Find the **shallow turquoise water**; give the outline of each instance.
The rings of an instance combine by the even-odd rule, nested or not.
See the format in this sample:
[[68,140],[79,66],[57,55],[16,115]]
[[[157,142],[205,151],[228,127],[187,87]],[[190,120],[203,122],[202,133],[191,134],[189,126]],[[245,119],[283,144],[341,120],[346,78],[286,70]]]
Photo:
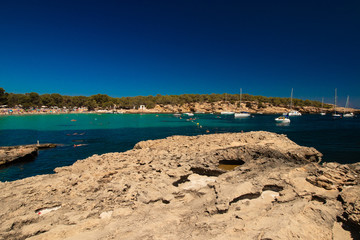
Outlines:
[[[330,116],[308,115],[292,118],[290,125],[280,125],[275,123],[274,119],[277,115],[256,115],[252,118],[236,119],[230,116],[223,116],[207,114],[195,115],[196,121],[191,121],[187,118],[180,119],[170,114],[146,114],[142,115],[132,114],[65,114],[61,115],[46,115],[0,116],[0,146],[26,144],[33,144],[39,140],[41,144],[46,142],[62,144],[58,148],[39,151],[39,156],[33,161],[25,163],[19,163],[0,169],[0,181],[10,181],[40,174],[52,173],[54,168],[69,165],[80,159],[96,154],[124,151],[132,148],[138,141],[162,138],[173,135],[195,135],[211,133],[233,132],[263,130],[286,134],[291,139],[301,145],[314,147],[324,154],[324,161],[335,161],[343,163],[350,163],[360,161],[360,118],[344,119],[333,120]],[[74,148],[74,144],[85,144]]]

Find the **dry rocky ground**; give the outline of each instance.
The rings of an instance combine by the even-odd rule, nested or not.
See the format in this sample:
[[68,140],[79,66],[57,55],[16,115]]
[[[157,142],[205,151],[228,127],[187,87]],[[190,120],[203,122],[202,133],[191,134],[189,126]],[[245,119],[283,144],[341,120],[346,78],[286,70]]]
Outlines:
[[[187,239],[357,239],[360,228],[360,187],[359,182],[360,164],[344,165],[333,163],[318,164],[322,155],[315,148],[302,147],[289,140],[286,136],[267,132],[249,132],[247,133],[218,134],[188,137],[184,136],[175,136],[160,140],[155,140],[138,143],[133,150],[122,153],[111,153],[93,156],[69,166],[55,169],[55,174],[38,176],[12,182],[0,183],[0,239]],[[223,168],[236,166],[232,171]]]

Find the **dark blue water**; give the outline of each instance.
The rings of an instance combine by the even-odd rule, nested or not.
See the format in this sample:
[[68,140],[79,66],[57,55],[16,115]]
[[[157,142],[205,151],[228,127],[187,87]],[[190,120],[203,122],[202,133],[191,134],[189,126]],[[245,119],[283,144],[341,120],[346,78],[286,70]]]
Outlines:
[[[32,144],[39,140],[41,144],[46,142],[62,144],[57,148],[40,151],[38,157],[33,161],[11,165],[0,169],[0,181],[10,181],[41,174],[53,173],[54,168],[73,164],[77,160],[86,158],[94,154],[101,154],[109,152],[119,152],[129,150],[138,142],[144,140],[164,138],[173,135],[195,135],[211,133],[218,133],[262,130],[285,134],[299,145],[314,147],[324,154],[323,161],[334,161],[342,163],[352,163],[360,161],[360,118],[340,119],[334,120],[329,116],[307,115],[291,118],[290,125],[280,125],[275,123],[274,119],[277,115],[256,115],[252,118],[236,119],[230,116],[225,117],[216,115],[204,114],[195,115],[196,120],[192,122],[184,118],[177,118],[170,114],[154,115],[142,115],[85,114],[75,115],[48,115],[26,116],[0,116],[0,145],[4,146],[24,144]],[[84,144],[75,148],[74,145]]]

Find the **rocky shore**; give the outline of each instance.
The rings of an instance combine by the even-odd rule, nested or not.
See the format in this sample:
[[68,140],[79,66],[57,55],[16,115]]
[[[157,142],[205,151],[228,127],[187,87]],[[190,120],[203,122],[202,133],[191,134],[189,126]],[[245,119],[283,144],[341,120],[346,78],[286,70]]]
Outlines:
[[247,132],[249,133],[216,134],[190,137],[184,136],[175,136],[164,139],[139,142],[133,149],[123,153],[112,153],[97,155],[78,161],[71,166],[55,169],[55,174],[37,176],[17,181],[0,183],[0,215],[2,222],[0,226],[0,239],[7,239],[263,239],[358,239],[360,230],[360,164],[344,165],[333,163],[320,164],[322,154],[315,149],[297,145],[285,136],[267,132]]
[[37,156],[38,150],[57,147],[56,146],[56,144],[53,144],[48,143],[44,144],[38,144],[24,145],[12,146],[0,147],[0,166],[9,164],[20,161],[27,161],[32,160]]
[[[234,104],[224,102],[220,102],[208,103],[189,103],[181,105],[157,105],[152,109],[139,110],[139,109],[124,110],[123,113],[184,113],[188,112],[209,113],[219,113],[225,111],[229,111],[236,112],[240,111],[239,107],[238,102],[232,103]],[[241,111],[246,111],[254,114],[258,113],[267,114],[281,114],[285,112],[289,112],[291,109],[284,107],[275,106],[269,103],[263,103],[261,109],[257,102],[249,102],[247,103],[241,103]],[[332,113],[334,109],[319,108],[310,106],[298,107],[295,106],[294,109],[304,114],[317,114],[321,112]],[[357,114],[360,113],[360,109],[337,107],[337,112],[353,112]]]
[[[110,109],[106,110],[102,109],[98,109],[94,111],[87,111],[87,109],[78,109],[74,111],[70,109],[61,110],[45,109],[26,111],[23,109],[8,109],[0,111],[0,115],[27,115],[50,114],[67,114],[100,113],[134,113],[138,114],[145,113],[184,113],[188,112],[207,113],[219,113],[225,111],[229,111],[236,112],[240,111],[238,102],[231,103],[220,101],[221,102],[207,103],[188,103],[180,105],[167,104],[163,105],[155,105],[155,107],[150,109]],[[246,111],[254,114],[258,113],[263,114],[281,114],[285,112],[292,110],[286,107],[275,106],[269,103],[263,103],[261,108],[257,102],[241,103],[241,111]],[[304,114],[317,114],[321,112],[332,113],[334,109],[321,108],[309,106],[305,106],[301,107],[295,106],[293,110],[297,110]],[[344,112],[352,112],[356,114],[360,113],[360,109],[337,107],[337,111],[341,113]]]

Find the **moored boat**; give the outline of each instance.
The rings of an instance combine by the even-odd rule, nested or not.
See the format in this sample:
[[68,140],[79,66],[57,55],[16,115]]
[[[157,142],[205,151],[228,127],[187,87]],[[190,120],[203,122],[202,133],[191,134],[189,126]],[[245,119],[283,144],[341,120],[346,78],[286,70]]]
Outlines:
[[347,96],[347,100],[345,105],[345,109],[343,114],[343,117],[354,117],[354,113],[350,112],[348,112],[346,113],[345,111],[348,107],[349,109],[349,96]]
[[351,113],[347,113],[343,114],[343,117],[354,117],[354,113],[350,112]]
[[303,115],[299,112],[295,110],[291,110],[290,112],[285,114],[284,112],[284,115],[293,116],[301,116]]
[[[249,112],[241,111],[242,112],[234,113],[234,117],[237,118],[243,118],[250,117],[250,113]],[[241,104],[242,92],[242,88],[240,88],[239,103],[239,107],[241,110]]]
[[334,113],[332,115],[333,118],[341,118],[342,117],[341,114],[337,113],[336,111],[337,97],[337,90],[335,87],[335,93],[334,108]]
[[290,107],[290,112],[283,113],[284,116],[301,116],[303,115],[299,112],[295,110],[292,110],[292,105],[293,91],[293,87],[291,91]]
[[220,113],[222,114],[220,115],[231,115],[235,114],[235,112],[225,111]]
[[252,115],[248,112],[238,112],[240,113],[235,113],[234,116],[236,118],[240,118],[249,117]]
[[288,117],[284,116],[282,116],[275,118],[276,123],[277,122],[286,123],[290,123],[290,119]]
[[[322,116],[326,115],[326,113],[322,111],[321,110],[320,115],[322,115]],[[323,109],[323,106],[324,98],[322,98],[322,102],[321,109]]]

